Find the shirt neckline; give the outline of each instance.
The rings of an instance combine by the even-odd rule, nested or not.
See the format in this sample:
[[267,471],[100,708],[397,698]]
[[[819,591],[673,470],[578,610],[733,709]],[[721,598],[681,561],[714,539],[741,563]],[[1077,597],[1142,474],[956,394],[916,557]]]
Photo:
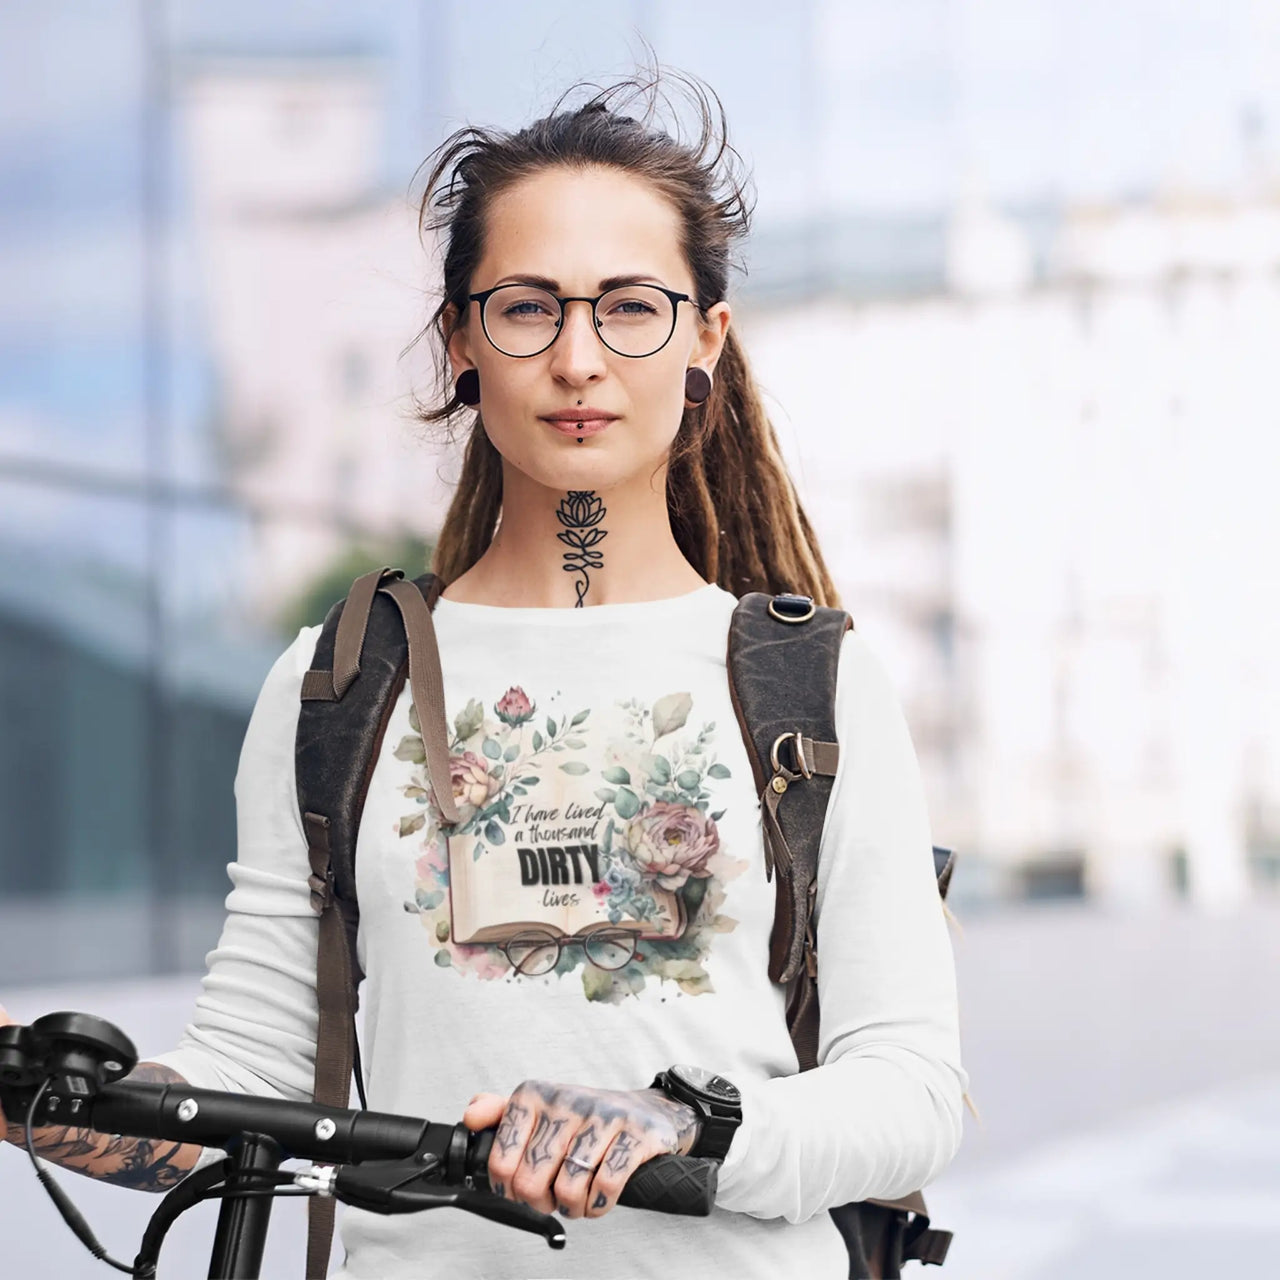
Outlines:
[[513,607],[457,601],[441,596],[436,602],[434,613],[437,618],[482,621],[486,624],[546,625],[568,627],[581,627],[643,618],[647,621],[688,610],[695,610],[728,593],[716,583],[708,584],[677,596],[647,601],[620,602],[576,607]]

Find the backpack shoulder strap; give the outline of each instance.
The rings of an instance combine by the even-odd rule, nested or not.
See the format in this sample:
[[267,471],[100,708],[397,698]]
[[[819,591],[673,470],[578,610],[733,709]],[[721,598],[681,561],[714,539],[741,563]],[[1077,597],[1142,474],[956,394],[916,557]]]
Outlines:
[[[769,977],[777,984],[796,982],[786,1009],[802,1071],[816,1065],[817,1040],[816,939],[813,918],[820,841],[840,753],[835,724],[836,679],[842,642],[853,621],[845,611],[815,606],[808,596],[750,593],[739,601],[731,621],[727,664],[731,696],[750,759],[761,806],[767,878],[777,874],[775,919],[770,941]],[[932,847],[939,896],[946,898],[956,859],[951,849]]]
[[[767,877],[777,874],[775,919],[770,941],[769,977],[776,983],[795,982],[786,1004],[787,1020],[801,1071],[816,1067],[819,1023],[816,942],[813,913],[821,836],[839,758],[835,719],[835,692],[840,649],[853,620],[842,610],[818,607],[806,596],[751,593],[740,600],[731,621],[727,664],[731,698],[742,731],[761,804]],[[854,1259],[865,1259],[868,1248],[880,1261],[876,1274],[895,1275],[902,1260],[915,1259],[940,1266],[945,1258],[952,1234],[932,1227],[923,1197],[917,1192],[898,1200],[877,1200],[840,1206],[830,1210]],[[940,895],[945,899],[955,861],[952,851],[934,846],[933,857]],[[887,1215],[888,1228],[877,1234],[867,1231],[877,1212]],[[849,1274],[872,1274],[860,1266]]]
[[838,758],[834,718],[836,674],[841,642],[853,620],[842,610],[815,607],[809,598],[750,593],[740,600],[731,619],[727,662],[731,697],[745,741],[762,810],[767,876],[777,873],[777,903],[770,943],[769,977],[776,983],[788,983],[802,968],[809,900],[816,888],[817,852]]
[[[358,577],[346,598],[328,610],[310,669],[304,677],[295,749],[296,791],[310,858],[312,905],[320,918],[316,981],[319,1017],[313,1094],[315,1101],[345,1108],[354,1067],[362,1106],[365,1102],[354,1024],[361,974],[355,952],[359,915],[355,875],[356,842],[367,790],[392,710],[408,678],[423,734],[431,774],[449,777],[440,664],[430,612],[444,584],[429,573],[407,584],[400,569],[383,568]],[[326,1275],[334,1217],[332,1201],[314,1198],[310,1205],[307,1277]],[[455,817],[451,788],[442,789],[442,818]]]

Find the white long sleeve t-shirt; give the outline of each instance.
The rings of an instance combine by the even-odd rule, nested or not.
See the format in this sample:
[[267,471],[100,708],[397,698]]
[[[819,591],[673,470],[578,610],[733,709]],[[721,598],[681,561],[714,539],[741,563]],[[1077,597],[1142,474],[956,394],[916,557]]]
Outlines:
[[[675,599],[574,608],[504,608],[439,600],[434,613],[444,676],[454,790],[462,821],[448,838],[438,829],[409,687],[396,703],[371,780],[356,849],[368,1103],[372,1109],[453,1122],[477,1091],[508,1093],[528,1078],[620,1089],[647,1088],[655,1072],[680,1061],[712,1069],[741,1088],[744,1118],[722,1167],[713,1216],[689,1219],[618,1207],[602,1218],[566,1221],[568,1248],[553,1254],[540,1238],[458,1212],[389,1217],[344,1211],[345,1276],[366,1280],[537,1277],[844,1277],[848,1258],[828,1207],[921,1189],[947,1165],[959,1146],[963,1090],[953,958],[934,875],[923,787],[904,716],[884,668],[855,631],[843,639],[835,701],[841,755],[822,841],[816,901],[821,1029],[818,1068],[800,1074],[784,1016],[785,993],[766,974],[776,887],[765,876],[759,804],[727,685],[726,646],[734,596],[712,584]],[[180,1048],[158,1057],[194,1086],[309,1099],[314,1061],[317,920],[309,903],[307,852],[296,801],[293,751],[302,683],[321,630],[305,627],[268,673],[247,729],[235,784],[239,843],[225,925]],[[557,945],[554,937],[612,925],[617,936]]]

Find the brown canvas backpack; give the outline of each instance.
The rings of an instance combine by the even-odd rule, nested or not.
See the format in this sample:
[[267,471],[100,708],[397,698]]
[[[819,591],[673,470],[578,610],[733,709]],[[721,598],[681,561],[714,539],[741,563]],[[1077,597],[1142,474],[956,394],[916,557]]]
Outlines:
[[[303,686],[296,742],[297,794],[309,851],[313,906],[320,918],[317,976],[319,1010],[314,1095],[317,1102],[346,1107],[353,1070],[361,1103],[366,1106],[354,1022],[360,980],[355,943],[359,917],[355,875],[356,838],[367,789],[393,707],[408,680],[422,732],[429,774],[449,778],[442,671],[430,613],[445,584],[429,572],[410,582],[399,569],[385,568],[357,577],[347,597],[329,609]],[[833,722],[837,665],[843,634],[854,625],[847,612],[814,606],[809,597],[750,593],[740,600],[731,619],[727,659],[730,690],[760,797],[767,877],[775,878],[776,906],[770,941],[769,976],[787,987],[786,1015],[801,1071],[816,1066],[819,1024],[816,937],[813,915],[820,836],[840,754]],[[830,1209],[849,1251],[851,1278],[897,1277],[906,1259],[941,1265],[952,1235],[931,1227],[923,1197],[915,1193],[900,1200],[869,1200]],[[334,1220],[334,1201],[314,1197],[310,1203],[307,1280],[320,1280],[326,1273]],[[933,849],[939,892],[945,898],[955,859],[948,849]],[[454,820],[451,788],[436,789],[445,823]]]

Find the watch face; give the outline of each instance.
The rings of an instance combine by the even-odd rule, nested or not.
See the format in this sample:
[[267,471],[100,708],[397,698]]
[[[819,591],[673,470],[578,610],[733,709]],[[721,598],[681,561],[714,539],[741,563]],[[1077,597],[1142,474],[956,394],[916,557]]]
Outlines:
[[688,1087],[701,1093],[730,1104],[740,1104],[740,1094],[736,1086],[724,1078],[704,1068],[686,1064],[678,1064],[669,1069],[676,1076]]

